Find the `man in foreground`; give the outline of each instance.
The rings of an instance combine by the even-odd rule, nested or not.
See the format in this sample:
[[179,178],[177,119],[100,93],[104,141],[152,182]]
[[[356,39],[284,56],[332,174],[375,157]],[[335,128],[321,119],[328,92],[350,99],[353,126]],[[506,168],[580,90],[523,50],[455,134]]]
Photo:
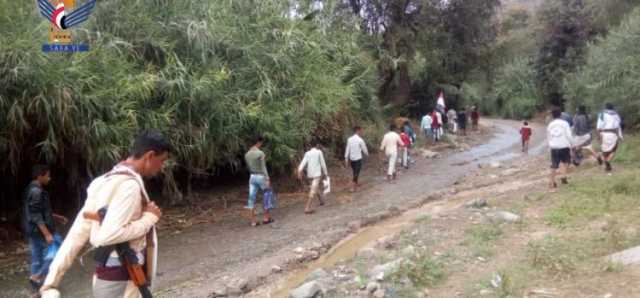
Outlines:
[[[146,268],[145,277],[149,283],[154,280],[157,261],[157,238],[154,227],[161,216],[161,210],[149,197],[144,186],[143,177],[152,177],[160,172],[169,155],[170,145],[162,135],[156,132],[146,132],[139,135],[134,142],[130,156],[124,161],[118,164],[109,172],[93,180],[87,190],[87,200],[75,220],[66,238],[51,265],[49,273],[41,290],[43,297],[55,296],[62,277],[69,268],[80,251],[88,241],[96,248],[96,256],[101,256],[105,258],[96,258],[96,266],[93,279],[93,298],[112,298],[119,297],[132,298],[141,296],[141,290],[133,281],[114,246],[121,244],[127,245],[135,254],[138,263],[133,265],[142,265]],[[107,210],[101,222],[87,215],[98,213],[100,209]]]

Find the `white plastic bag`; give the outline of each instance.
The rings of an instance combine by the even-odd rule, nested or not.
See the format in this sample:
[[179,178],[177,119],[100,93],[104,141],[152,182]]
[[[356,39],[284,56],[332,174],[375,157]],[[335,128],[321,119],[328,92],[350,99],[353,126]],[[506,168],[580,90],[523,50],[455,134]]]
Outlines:
[[331,190],[330,177],[326,177],[323,181],[323,194],[325,195],[329,193],[330,193]]

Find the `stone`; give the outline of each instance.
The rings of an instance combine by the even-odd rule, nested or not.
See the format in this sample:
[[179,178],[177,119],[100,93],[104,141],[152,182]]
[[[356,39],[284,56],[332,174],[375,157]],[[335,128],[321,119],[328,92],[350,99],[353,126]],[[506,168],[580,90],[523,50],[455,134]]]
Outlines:
[[227,287],[222,284],[215,284],[212,291],[208,297],[210,298],[225,297],[227,296]]
[[374,276],[375,280],[379,281],[383,281],[385,277],[385,272],[380,272],[378,273]]
[[493,292],[490,290],[486,289],[482,289],[479,294],[482,296],[486,296],[491,294]]
[[358,231],[361,227],[362,226],[362,222],[358,220],[354,221],[352,221],[348,223],[348,226],[349,232],[354,233]]
[[318,242],[313,242],[309,248],[309,250],[313,250],[320,251],[324,248],[324,245]]
[[320,253],[316,251],[310,250],[309,251],[305,251],[302,256],[303,261],[308,261],[317,259],[320,257]]
[[511,168],[501,172],[502,176],[511,176],[521,171],[520,170],[520,169],[515,168]]
[[329,278],[324,279],[316,281],[319,283],[322,295],[321,297],[334,297],[336,296],[338,291],[336,283],[333,279]]
[[469,208],[473,208],[480,209],[488,206],[488,203],[486,199],[482,198],[477,198],[475,199],[474,199],[465,203],[465,207]]
[[317,297],[318,294],[321,293],[321,288],[318,282],[314,281],[312,281],[304,284],[295,289],[294,289],[289,292],[289,298],[312,298]]
[[553,290],[545,289],[534,289],[529,291],[527,296],[533,298],[552,298],[556,296],[555,292]]
[[294,252],[297,254],[303,254],[305,251],[306,250],[302,247],[296,247],[298,248],[294,249]]
[[501,168],[503,167],[502,163],[495,161],[496,162],[491,162],[489,166],[492,168],[497,169],[497,168]]
[[420,149],[420,154],[423,158],[430,159],[438,158],[441,155],[437,152],[432,151],[425,149]]
[[375,255],[375,249],[370,247],[366,247],[359,250],[356,255],[361,258],[370,259],[374,257]]
[[280,273],[284,270],[279,266],[275,265],[273,267],[272,265],[271,272],[274,273]]
[[366,287],[367,292],[371,294],[372,293],[373,293],[380,288],[380,284],[372,281],[373,282],[369,282]]
[[411,245],[409,245],[402,250],[402,254],[408,257],[413,256],[415,253],[415,247]]
[[227,286],[227,294],[230,295],[238,296],[244,293],[248,290],[248,280],[240,278],[239,279],[235,279],[230,282]]
[[331,275],[324,270],[325,269],[319,268],[310,273],[307,278],[307,281],[311,281],[316,280],[316,281],[322,279],[329,278],[330,276]]
[[394,236],[385,236],[376,240],[376,245],[374,246],[385,249],[389,249],[393,248],[396,244],[396,242],[393,237]]
[[518,215],[510,212],[504,211],[498,211],[488,215],[491,217],[499,221],[507,222],[511,223],[520,221],[521,217]]
[[383,281],[385,277],[389,275],[399,267],[404,260],[402,257],[391,262],[384,264],[375,266],[375,267],[370,270],[368,276],[373,279],[381,281],[382,279]]
[[609,293],[606,294],[602,297],[605,298],[612,298],[613,296],[613,294]]
[[403,211],[399,209],[399,208],[395,206],[392,206],[387,209],[387,211],[392,215],[390,216],[395,216],[400,214]]
[[626,265],[640,264],[640,246],[637,246],[620,252],[618,252],[610,255],[606,257],[607,260],[617,264]]
[[373,297],[378,298],[383,298],[387,295],[386,294],[384,289],[380,289],[376,290],[373,294]]

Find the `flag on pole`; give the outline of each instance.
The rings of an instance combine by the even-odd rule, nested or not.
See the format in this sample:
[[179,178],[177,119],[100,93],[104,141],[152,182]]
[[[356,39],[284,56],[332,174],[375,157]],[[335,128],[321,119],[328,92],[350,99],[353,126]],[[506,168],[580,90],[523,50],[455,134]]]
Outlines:
[[445,92],[441,91],[438,96],[436,107],[436,109],[442,113],[444,113],[446,106],[444,97],[444,93]]

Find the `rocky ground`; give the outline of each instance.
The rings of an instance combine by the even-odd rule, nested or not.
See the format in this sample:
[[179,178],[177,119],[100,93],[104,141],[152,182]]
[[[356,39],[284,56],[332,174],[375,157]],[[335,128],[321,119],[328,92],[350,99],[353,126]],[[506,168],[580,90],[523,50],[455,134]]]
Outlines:
[[640,210],[637,199],[640,188],[638,170],[640,151],[636,149],[640,139],[627,139],[620,152],[615,171],[608,176],[592,160],[573,170],[569,185],[563,185],[558,193],[548,193],[548,159],[544,156],[526,156],[507,162],[495,162],[482,166],[473,174],[465,177],[420,207],[368,227],[356,229],[352,237],[343,241],[317,261],[309,263],[305,269],[294,272],[273,283],[252,292],[249,297],[503,297],[640,297],[640,285],[636,282],[640,276],[640,247],[640,233],[638,229]]

